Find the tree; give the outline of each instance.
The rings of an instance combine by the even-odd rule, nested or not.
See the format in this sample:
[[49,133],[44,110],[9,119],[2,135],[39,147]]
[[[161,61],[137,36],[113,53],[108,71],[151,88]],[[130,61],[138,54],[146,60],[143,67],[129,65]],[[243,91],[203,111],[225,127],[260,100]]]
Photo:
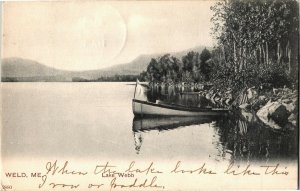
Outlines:
[[158,63],[156,59],[152,58],[147,68],[147,76],[150,81],[160,81],[161,76],[160,72],[160,68]]
[[167,81],[174,81],[172,82],[178,81],[178,80],[180,77],[180,70],[179,66],[181,65],[180,60],[175,57],[174,57],[169,54],[166,54],[161,57],[157,58],[156,59],[152,58],[147,68],[146,72],[147,78],[148,80],[153,82],[154,81],[160,82]]
[[240,0],[225,0],[217,3],[211,9],[215,12],[211,20],[214,24],[213,31],[214,36],[218,41],[218,59],[222,58],[226,64],[234,69],[234,75],[247,76],[250,70],[256,69],[257,71],[269,70],[270,66],[275,66],[276,63],[284,65],[286,73],[292,76],[297,73],[298,67],[298,46],[299,24],[299,3],[295,0],[250,0],[246,1]]
[[212,64],[211,55],[210,51],[205,48],[201,53],[200,56],[201,63],[200,61],[200,67],[199,67],[201,75],[203,75],[205,80],[208,81],[209,81],[209,78],[211,71],[212,68],[211,67]]
[[205,48],[201,53],[200,56],[201,63],[204,63],[211,58],[211,54],[210,51]]
[[186,55],[182,57],[183,69],[182,67],[183,71],[185,71],[192,72],[194,67],[194,66],[198,65],[199,53],[197,53],[193,51],[189,52],[188,51],[187,55]]

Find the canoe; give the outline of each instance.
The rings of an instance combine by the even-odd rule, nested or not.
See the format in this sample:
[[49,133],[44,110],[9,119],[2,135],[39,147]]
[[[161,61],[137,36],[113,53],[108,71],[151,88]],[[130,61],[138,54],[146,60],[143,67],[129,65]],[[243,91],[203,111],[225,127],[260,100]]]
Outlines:
[[201,116],[206,115],[204,116],[217,115],[222,115],[226,114],[228,110],[227,109],[219,108],[204,108],[192,107],[188,107],[177,105],[154,103],[146,101],[134,99],[132,101],[132,106],[134,115],[139,116]]
[[205,116],[214,115],[222,115],[227,113],[228,109],[220,108],[209,108],[189,107],[181,105],[169,104],[158,103],[148,102],[146,94],[147,90],[145,86],[141,85],[141,84],[137,79],[137,82],[135,88],[134,97],[132,101],[132,107],[134,115],[139,116],[200,116],[207,115]]

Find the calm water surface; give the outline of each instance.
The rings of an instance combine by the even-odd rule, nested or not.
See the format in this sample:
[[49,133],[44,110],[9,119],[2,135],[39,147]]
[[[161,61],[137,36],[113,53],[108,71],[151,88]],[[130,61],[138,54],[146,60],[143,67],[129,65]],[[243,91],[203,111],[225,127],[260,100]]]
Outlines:
[[102,157],[136,159],[156,158],[163,159],[207,159],[215,161],[262,161],[292,159],[297,159],[297,129],[281,130],[276,130],[264,125],[252,113],[245,113],[244,115],[212,118],[205,117],[201,118],[177,118],[137,119],[133,116],[131,102],[135,86],[128,83],[2,83],[2,156],[6,158],[22,156],[65,157]]

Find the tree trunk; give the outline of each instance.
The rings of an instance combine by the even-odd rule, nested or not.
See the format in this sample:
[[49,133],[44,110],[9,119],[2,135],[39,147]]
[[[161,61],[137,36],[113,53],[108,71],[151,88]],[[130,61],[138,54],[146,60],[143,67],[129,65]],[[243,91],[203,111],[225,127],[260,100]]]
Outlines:
[[269,55],[268,44],[266,41],[266,65],[269,65]]
[[243,48],[239,47],[239,62],[238,60],[239,66],[239,71],[241,71],[243,66],[242,57],[242,49]]
[[289,46],[288,55],[288,74],[291,74],[291,49]]
[[287,58],[288,55],[289,45],[290,47],[289,43],[290,45],[289,40],[286,45],[285,51],[285,55]]
[[262,61],[263,65],[264,67],[266,62],[265,63],[266,60],[266,56],[265,51],[263,46],[262,44],[261,50],[262,48],[263,58],[263,63]]
[[261,61],[262,63],[262,52],[261,45],[259,45],[259,64],[262,65]]
[[223,58],[226,64],[226,58],[224,46],[221,46],[223,57]]
[[247,59],[249,55],[247,55],[247,48],[246,46],[243,50],[243,55],[244,65],[244,69],[248,68],[247,67],[247,61],[246,57]]
[[258,64],[258,60],[257,56],[258,58],[257,54],[257,50],[254,50],[253,55],[253,56],[255,60],[255,64],[257,65]]
[[281,62],[282,56],[281,45],[280,41],[278,41],[277,48],[277,63],[279,64]]
[[234,68],[235,72],[238,72],[237,64],[236,51],[236,44],[234,41],[234,45],[233,50],[234,48],[233,56],[234,64]]

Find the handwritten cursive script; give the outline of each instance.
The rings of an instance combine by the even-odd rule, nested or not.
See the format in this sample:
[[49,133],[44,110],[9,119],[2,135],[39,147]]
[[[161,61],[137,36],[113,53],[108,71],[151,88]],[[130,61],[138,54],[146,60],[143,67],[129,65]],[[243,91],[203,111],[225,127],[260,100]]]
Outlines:
[[52,175],[56,175],[54,174],[59,173],[63,175],[63,174],[78,175],[86,175],[87,173],[88,172],[84,172],[72,170],[67,169],[68,163],[70,162],[66,161],[65,161],[64,165],[61,167],[60,168],[57,164],[57,159],[54,163],[50,162],[47,162],[46,167],[47,171],[46,174],[52,173]]
[[170,172],[173,173],[187,173],[194,174],[192,173],[203,174],[217,174],[217,173],[211,170],[209,170],[206,168],[206,164],[204,162],[203,165],[201,167],[194,169],[182,169],[181,166],[181,161],[178,161],[175,166],[175,168]]
[[[42,188],[45,184],[48,178],[48,175],[52,175],[53,176],[57,174],[66,175],[80,175],[84,176],[88,174],[85,170],[85,172],[80,171],[70,170],[68,168],[68,161],[65,161],[62,167],[59,166],[57,160],[54,161],[56,162],[47,162],[46,165],[46,172],[41,178],[43,183],[39,184],[39,188]],[[57,184],[53,182],[48,184],[50,185],[48,186],[52,186],[52,188],[61,187],[68,187],[72,189],[75,188],[76,188],[80,185],[75,185],[69,184],[71,185],[65,184]]]
[[157,179],[157,176],[155,176],[150,180],[146,179],[140,183],[138,183],[139,181],[137,177],[133,182],[134,183],[129,184],[125,184],[117,183],[117,178],[113,178],[110,184],[110,190],[118,188],[150,188],[157,188],[164,189],[165,187],[156,183]]
[[243,169],[240,165],[234,166],[234,162],[231,162],[227,168],[224,172],[226,174],[230,174],[235,176],[238,175],[244,175],[242,176],[249,175],[260,175],[260,173],[258,172],[256,172],[250,169],[251,165],[249,164],[244,168]]
[[[263,175],[267,176],[272,175],[285,176],[290,175],[286,167],[279,164],[274,165],[252,166],[251,164],[243,165],[235,164],[234,162],[230,162],[228,166],[218,171],[213,170],[204,162],[194,168],[189,167],[187,168],[181,161],[177,161],[174,166],[169,166],[172,168],[163,171],[154,164],[154,162],[151,162],[143,166],[137,165],[135,161],[130,162],[127,168],[123,168],[120,170],[117,165],[113,165],[109,162],[97,165],[91,168],[92,171],[86,170],[81,171],[73,169],[68,161],[61,163],[56,160],[51,162],[47,162],[45,166],[45,173],[40,177],[41,181],[37,188],[46,189],[47,186],[50,189],[63,189],[78,190],[79,188],[96,189],[101,189],[101,188],[113,190],[120,190],[122,189],[127,190],[130,188],[148,188],[146,189],[154,188],[154,190],[159,189],[165,189],[165,185],[162,185],[159,180],[161,174],[168,176],[172,174],[186,174],[197,175],[201,174],[206,175],[215,175],[221,173],[230,176],[254,176]],[[100,174],[94,183],[90,182],[83,184],[82,181],[78,182],[62,182],[62,180],[56,181],[63,176],[70,176],[83,177],[87,175],[94,176]]]
[[274,166],[275,165],[271,166],[260,166],[264,168],[265,168],[265,174],[267,175],[271,174],[269,175],[288,175],[289,173],[290,172],[286,171],[287,167],[284,167],[284,170],[279,170],[279,168],[280,164],[277,164]]
[[125,170],[125,172],[130,173],[145,173],[147,175],[150,173],[159,173],[159,174],[163,172],[160,171],[155,169],[154,167],[154,163],[152,161],[149,166],[143,169],[135,168],[135,161],[132,161],[129,166],[127,170]]

